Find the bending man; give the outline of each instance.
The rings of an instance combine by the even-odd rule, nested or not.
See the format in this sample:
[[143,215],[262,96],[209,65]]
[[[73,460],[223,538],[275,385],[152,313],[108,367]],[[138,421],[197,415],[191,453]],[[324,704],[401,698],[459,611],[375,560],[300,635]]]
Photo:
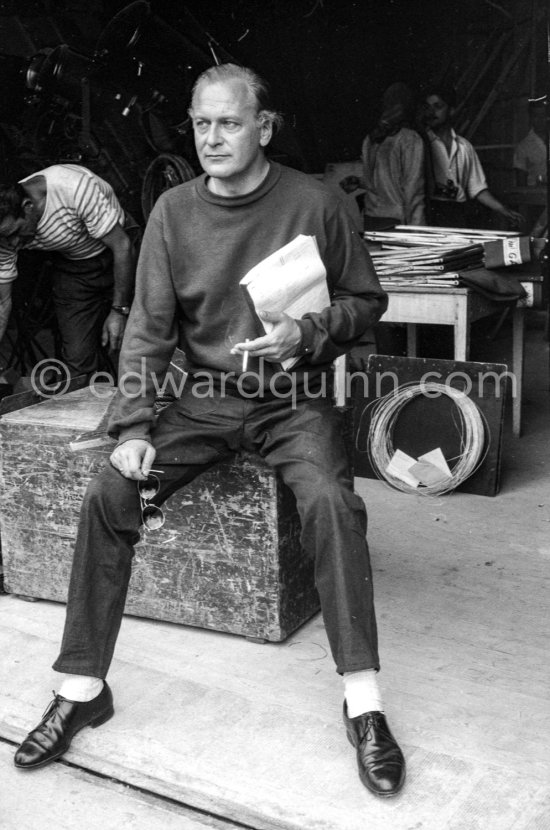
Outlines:
[[53,261],[53,293],[55,310],[62,341],[62,357],[71,375],[91,374],[100,368],[100,346],[119,352],[133,294],[135,270],[135,257],[132,242],[124,229],[126,221],[125,214],[111,186],[86,168],[71,164],[59,164],[41,170],[11,186],[0,188],[0,340],[7,328],[11,306],[11,289],[13,280],[17,277],[17,252],[22,248],[51,252]]

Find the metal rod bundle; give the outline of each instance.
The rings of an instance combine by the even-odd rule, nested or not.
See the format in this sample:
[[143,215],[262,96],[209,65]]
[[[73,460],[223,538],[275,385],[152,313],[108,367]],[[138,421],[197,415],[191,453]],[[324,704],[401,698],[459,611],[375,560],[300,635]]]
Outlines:
[[459,271],[483,267],[485,250],[484,243],[500,240],[519,235],[515,232],[404,225],[389,231],[368,231],[364,233],[365,240],[375,246],[370,252],[376,272],[382,285],[386,283],[393,285],[421,285],[436,284],[452,286],[459,284]]

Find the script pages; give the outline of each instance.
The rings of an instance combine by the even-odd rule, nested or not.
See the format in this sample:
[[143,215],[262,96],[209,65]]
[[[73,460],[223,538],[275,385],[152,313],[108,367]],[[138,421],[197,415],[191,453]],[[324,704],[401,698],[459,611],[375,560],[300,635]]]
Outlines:
[[[258,318],[267,334],[272,328],[272,324],[259,318],[260,311],[283,312],[296,319],[300,319],[307,312],[319,312],[331,304],[326,279],[326,269],[320,257],[315,237],[300,234],[293,240],[262,261],[251,269],[240,282],[252,310]],[[291,357],[281,362],[282,367],[286,372],[298,361],[300,357]]]

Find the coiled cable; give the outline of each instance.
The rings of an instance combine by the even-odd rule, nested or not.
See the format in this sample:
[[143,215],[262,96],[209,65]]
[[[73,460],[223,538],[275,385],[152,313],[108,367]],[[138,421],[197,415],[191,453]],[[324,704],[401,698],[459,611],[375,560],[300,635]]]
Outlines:
[[[475,472],[483,462],[489,447],[489,432],[487,423],[475,402],[463,392],[449,385],[431,382],[405,384],[374,402],[368,437],[368,450],[371,466],[378,477],[384,479],[392,486],[402,491],[426,495],[439,495],[454,490]],[[394,454],[393,435],[396,422],[402,411],[418,395],[434,398],[444,395],[452,399],[458,418],[454,420],[460,439],[461,452],[456,459],[447,459],[456,461],[451,470],[451,477],[437,483],[416,488],[396,477],[386,470]]]

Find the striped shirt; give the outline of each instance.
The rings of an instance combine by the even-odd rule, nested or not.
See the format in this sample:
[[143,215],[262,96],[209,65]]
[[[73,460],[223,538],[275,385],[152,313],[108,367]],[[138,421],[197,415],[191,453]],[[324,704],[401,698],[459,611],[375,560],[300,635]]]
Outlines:
[[[81,260],[90,258],[106,250],[101,238],[111,231],[117,223],[124,227],[125,214],[111,186],[86,168],[71,164],[57,164],[39,171],[21,180],[21,184],[42,175],[46,182],[46,202],[43,214],[39,220],[34,238],[23,247],[28,249],[60,252],[65,257],[72,260]],[[17,276],[17,252],[0,246],[0,283],[12,282]]]

